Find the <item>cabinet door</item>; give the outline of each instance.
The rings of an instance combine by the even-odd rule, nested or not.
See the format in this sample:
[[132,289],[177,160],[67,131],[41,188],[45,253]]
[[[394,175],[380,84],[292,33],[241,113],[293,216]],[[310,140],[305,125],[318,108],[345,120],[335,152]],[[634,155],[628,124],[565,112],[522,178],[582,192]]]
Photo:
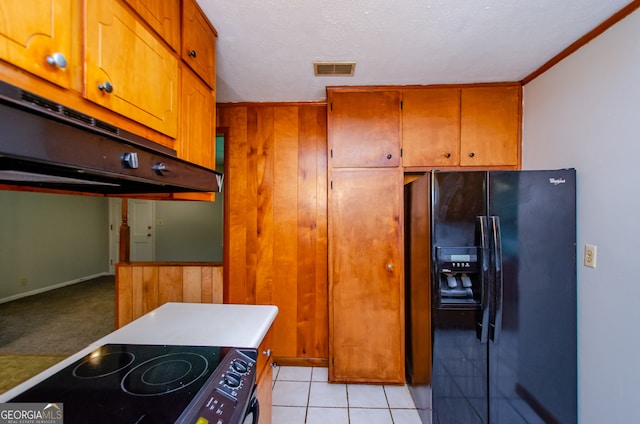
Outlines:
[[332,169],[329,216],[329,310],[330,316],[329,329],[330,339],[329,379],[333,382],[404,383],[404,300],[402,246],[403,173],[401,168],[371,168],[367,169]]
[[181,55],[183,59],[211,88],[215,88],[215,74],[216,70],[215,51],[216,35],[215,31],[201,11],[194,0],[184,0],[183,5],[182,36],[182,46]]
[[182,69],[181,108],[181,129],[177,148],[178,156],[183,159],[211,169],[215,169],[215,97],[209,88],[196,76],[188,69]]
[[178,60],[124,8],[115,0],[86,1],[86,17],[87,27],[85,52],[86,56],[85,97],[90,100],[165,134],[175,138],[177,134],[178,114],[177,108],[178,86]]
[[66,88],[70,87],[70,70],[78,60],[72,56],[71,35],[73,21],[71,0],[12,0],[3,2],[0,6],[0,58],[49,81]]
[[459,165],[460,135],[460,88],[440,88],[436,89],[425,88],[403,90],[402,132],[403,166],[407,167],[416,166],[455,166]]
[[180,0],[125,0],[176,52],[180,47]]
[[480,166],[517,165],[519,152],[518,148],[520,140],[520,111],[521,87],[517,86],[507,87],[487,87],[463,88],[461,95],[461,151],[460,166]]
[[329,91],[328,134],[330,163],[330,167],[396,167],[400,165],[400,91]]

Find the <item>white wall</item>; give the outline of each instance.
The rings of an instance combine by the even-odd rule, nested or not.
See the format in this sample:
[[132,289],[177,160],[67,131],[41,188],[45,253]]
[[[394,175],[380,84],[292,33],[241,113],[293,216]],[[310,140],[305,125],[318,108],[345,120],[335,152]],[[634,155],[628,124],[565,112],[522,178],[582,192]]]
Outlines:
[[39,292],[57,286],[69,284],[106,274],[108,270],[108,216],[107,199],[98,197],[6,191],[0,191],[0,301],[10,300],[21,296],[25,293]]
[[[640,399],[637,392],[640,379],[640,86],[640,11],[636,11],[593,41],[524,87],[523,128],[523,169],[559,168],[572,167],[577,168],[578,194],[578,359],[579,413],[580,423],[623,423],[640,422]],[[597,245],[597,269],[586,268],[582,264],[585,243]]]
[[223,194],[216,194],[216,202],[170,201],[155,201],[155,214],[156,224],[162,221],[162,225],[155,226],[155,261],[180,261],[191,262],[195,261],[214,262],[223,262]]

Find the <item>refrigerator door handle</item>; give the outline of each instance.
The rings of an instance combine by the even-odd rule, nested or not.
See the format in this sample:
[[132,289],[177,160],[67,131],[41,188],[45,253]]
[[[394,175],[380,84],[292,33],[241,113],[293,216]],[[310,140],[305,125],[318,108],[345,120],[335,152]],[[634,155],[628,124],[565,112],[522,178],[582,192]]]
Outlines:
[[489,300],[491,295],[490,290],[490,272],[489,262],[490,252],[488,228],[488,220],[486,216],[478,216],[477,221],[479,233],[478,235],[480,243],[481,252],[481,297],[480,322],[477,323],[478,329],[478,337],[481,343],[487,343],[489,339],[489,319],[490,315]]
[[491,336],[492,342],[498,342],[501,334],[503,307],[503,283],[502,260],[502,253],[501,236],[500,221],[498,216],[490,216],[491,224],[492,244],[492,258],[493,278],[495,310],[493,314],[491,314],[493,321],[490,325],[493,329]]

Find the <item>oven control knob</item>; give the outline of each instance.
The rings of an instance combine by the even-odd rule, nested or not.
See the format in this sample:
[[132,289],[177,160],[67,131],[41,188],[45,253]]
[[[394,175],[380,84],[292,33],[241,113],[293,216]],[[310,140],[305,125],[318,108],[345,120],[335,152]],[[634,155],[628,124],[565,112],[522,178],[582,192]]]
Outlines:
[[241,374],[243,374],[247,373],[248,369],[248,365],[246,361],[239,359],[235,359],[232,363],[232,368],[237,372]]
[[227,373],[225,377],[224,378],[225,383],[230,387],[234,388],[239,386],[241,381],[239,375],[234,373]]

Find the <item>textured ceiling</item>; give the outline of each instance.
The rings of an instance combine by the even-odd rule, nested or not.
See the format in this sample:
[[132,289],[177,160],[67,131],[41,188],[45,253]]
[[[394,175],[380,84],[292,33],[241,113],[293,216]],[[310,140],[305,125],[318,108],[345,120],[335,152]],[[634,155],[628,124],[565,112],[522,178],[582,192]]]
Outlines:
[[[218,32],[217,53],[217,102],[234,102],[318,101],[326,98],[325,87],[337,85],[390,85],[520,81],[558,53],[628,4],[628,0],[319,0],[197,0]],[[314,77],[313,61],[356,61],[355,75],[351,77]]]

